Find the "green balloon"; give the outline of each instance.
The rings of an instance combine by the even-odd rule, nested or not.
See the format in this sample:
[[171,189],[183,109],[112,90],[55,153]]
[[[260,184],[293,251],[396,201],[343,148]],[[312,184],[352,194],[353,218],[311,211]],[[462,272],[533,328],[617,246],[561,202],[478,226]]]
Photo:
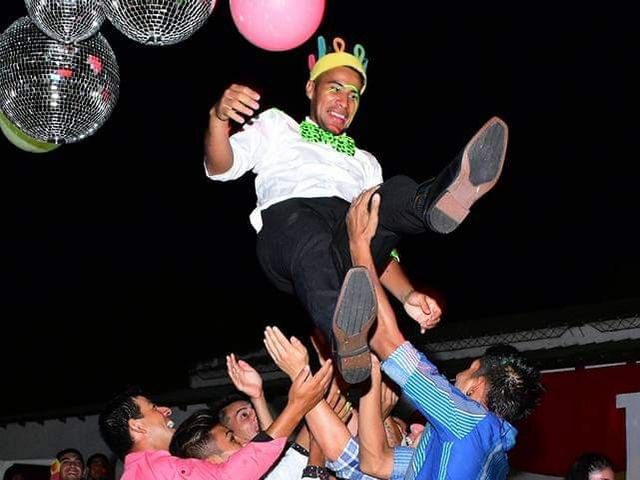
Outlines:
[[18,148],[24,151],[32,153],[46,153],[56,149],[62,145],[44,142],[33,138],[27,135],[19,129],[0,111],[0,129],[11,143]]

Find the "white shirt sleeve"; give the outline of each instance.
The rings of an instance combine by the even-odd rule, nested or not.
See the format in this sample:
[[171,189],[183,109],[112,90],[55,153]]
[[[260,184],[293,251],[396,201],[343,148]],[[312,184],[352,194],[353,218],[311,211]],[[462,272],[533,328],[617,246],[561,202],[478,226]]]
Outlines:
[[278,137],[286,126],[285,120],[286,116],[279,109],[272,108],[261,113],[245,125],[242,130],[234,134],[230,138],[231,147],[233,152],[233,163],[229,170],[220,174],[212,175],[205,171],[210,179],[218,181],[224,181],[235,180],[256,167],[262,159],[266,157],[271,149],[277,146]]
[[368,189],[374,186],[379,185],[383,183],[383,179],[381,165],[373,155],[367,151],[361,149],[361,152],[366,160],[365,165],[365,171],[366,175],[365,180],[365,189]]

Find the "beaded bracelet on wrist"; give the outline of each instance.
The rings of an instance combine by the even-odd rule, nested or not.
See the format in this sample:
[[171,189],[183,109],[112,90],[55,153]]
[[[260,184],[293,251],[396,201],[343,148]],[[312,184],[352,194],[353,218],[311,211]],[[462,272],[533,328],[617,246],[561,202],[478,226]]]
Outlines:
[[304,478],[317,478],[321,480],[329,480],[329,473],[326,467],[321,466],[309,465],[303,469],[302,476]]
[[304,447],[294,442],[289,446],[301,454],[308,457],[309,455],[309,451]]

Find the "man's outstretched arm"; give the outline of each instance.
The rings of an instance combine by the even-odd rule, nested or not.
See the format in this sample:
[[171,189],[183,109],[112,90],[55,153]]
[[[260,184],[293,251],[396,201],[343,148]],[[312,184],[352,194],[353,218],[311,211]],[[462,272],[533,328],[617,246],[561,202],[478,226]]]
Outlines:
[[208,175],[215,175],[221,174],[229,170],[233,164],[234,157],[229,138],[230,125],[228,120],[233,120],[241,124],[245,122],[243,115],[249,117],[259,108],[258,101],[260,97],[258,93],[245,86],[233,84],[227,89],[219,100],[211,109],[209,113],[209,123],[205,138],[205,163]]
[[329,386],[333,377],[331,364],[328,362],[320,368],[316,374],[312,375],[308,366],[305,366],[296,376],[289,391],[288,402],[284,409],[280,414],[273,422],[266,431],[272,438],[287,437],[291,434],[298,424],[306,414],[317,406],[319,402],[324,402],[323,397]]
[[[306,420],[312,434],[321,447],[328,459],[336,462],[351,438],[350,432],[326,400],[322,400],[306,414]],[[279,368],[293,379],[298,371],[308,362],[308,355],[303,344],[294,337],[287,339],[277,327],[267,327],[265,331],[265,345],[269,354]],[[322,368],[325,368],[328,362],[324,362]]]
[[367,268],[373,283],[378,303],[378,321],[373,335],[370,342],[370,346],[381,359],[386,359],[406,340],[398,327],[396,317],[378,277],[369,245],[378,225],[378,213],[380,201],[380,195],[375,193],[376,187],[364,192],[353,201],[347,216],[347,225],[349,236],[349,242],[353,264],[363,266]]
[[441,316],[441,309],[436,300],[425,294],[415,289],[398,261],[392,259],[380,276],[380,282],[403,306],[408,315],[420,325],[420,333],[425,333],[427,329],[437,326]]
[[361,469],[364,473],[380,478],[390,478],[393,472],[394,460],[393,449],[388,446],[382,418],[381,398],[382,378],[377,357],[372,354],[371,381],[371,387],[367,393],[360,398],[360,422],[359,431],[360,449],[359,453]]
[[265,430],[273,423],[273,418],[270,411],[264,394],[262,377],[247,361],[236,359],[236,355],[232,353],[226,357],[227,371],[229,377],[237,389],[248,396],[256,412],[261,430]]
[[436,429],[441,429],[451,435],[461,438],[468,434],[484,417],[486,410],[457,390],[444,376],[440,375],[436,368],[426,357],[407,342],[398,327],[395,315],[376,275],[369,244],[378,223],[379,196],[374,194],[374,190],[368,190],[362,194],[353,202],[348,214],[347,221],[352,256],[355,264],[363,265],[369,270],[371,279],[375,289],[378,302],[378,320],[377,327],[370,343],[371,347],[381,358],[387,360],[383,365],[384,371],[400,386],[405,394]]
[[396,259],[392,258],[387,265],[384,270],[380,275],[380,279],[382,284],[398,301],[403,302],[406,297],[415,289]]

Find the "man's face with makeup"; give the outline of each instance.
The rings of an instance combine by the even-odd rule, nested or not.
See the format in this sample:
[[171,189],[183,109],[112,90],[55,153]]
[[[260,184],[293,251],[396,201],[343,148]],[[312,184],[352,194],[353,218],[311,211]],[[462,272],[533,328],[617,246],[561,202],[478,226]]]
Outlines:
[[249,442],[253,437],[259,433],[260,429],[256,413],[252,405],[246,401],[240,400],[231,403],[224,408],[224,419],[222,423],[231,430],[232,430],[237,440],[243,445]]
[[307,82],[306,93],[311,102],[310,117],[322,128],[335,134],[339,134],[348,128],[352,121],[358,108],[363,81],[359,73],[348,67],[340,66],[325,72],[313,81]]

